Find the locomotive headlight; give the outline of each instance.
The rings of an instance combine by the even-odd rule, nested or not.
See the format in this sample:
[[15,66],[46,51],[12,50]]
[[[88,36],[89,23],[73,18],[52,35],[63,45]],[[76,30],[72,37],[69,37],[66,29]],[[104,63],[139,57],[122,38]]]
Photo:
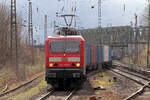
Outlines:
[[68,62],[80,62],[80,57],[68,57]]
[[76,63],[76,67],[80,67],[80,63]]
[[49,61],[52,62],[61,62],[61,57],[49,57]]
[[50,62],[49,67],[53,67],[54,65],[55,64],[51,63]]

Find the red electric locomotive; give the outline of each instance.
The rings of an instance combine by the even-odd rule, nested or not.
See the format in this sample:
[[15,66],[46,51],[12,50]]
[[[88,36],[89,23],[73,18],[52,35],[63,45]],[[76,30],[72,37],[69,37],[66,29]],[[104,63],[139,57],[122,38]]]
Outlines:
[[84,39],[80,36],[49,36],[45,43],[46,67],[46,74],[45,78],[48,84],[50,84],[55,87],[65,87],[63,86],[72,87],[80,87],[83,82],[83,81],[85,78],[86,70],[85,66],[84,45]]

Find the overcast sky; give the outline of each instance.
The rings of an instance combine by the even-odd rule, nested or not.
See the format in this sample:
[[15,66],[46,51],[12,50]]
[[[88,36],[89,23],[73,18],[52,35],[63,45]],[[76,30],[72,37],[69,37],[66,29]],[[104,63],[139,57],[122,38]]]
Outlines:
[[[37,0],[32,0],[33,4],[33,19],[34,31],[38,32],[37,33],[36,35],[43,33],[44,15],[47,14],[48,16],[48,20],[49,34],[53,25],[53,21],[56,20],[57,24],[65,24],[59,19],[61,18],[56,18],[56,12],[61,12],[61,8],[62,10],[63,6],[65,7],[62,13],[71,13],[71,10],[72,6],[75,6],[75,1],[76,1],[76,5],[77,9],[76,14],[78,16],[77,19],[77,25],[80,27],[89,28],[93,28],[98,27],[98,0]],[[139,25],[142,21],[142,16],[145,9],[148,4],[147,4],[146,0],[102,0],[102,27],[113,25],[111,26],[119,26],[130,25],[130,21],[133,21],[134,23],[134,16],[135,12],[138,16],[139,22]],[[17,12],[21,14],[23,16],[24,20],[27,20],[28,18],[28,0],[17,0]],[[7,2],[8,6],[10,4],[10,0],[0,0],[0,1],[4,1]],[[91,6],[94,6],[94,8],[91,8]]]
[[[106,26],[111,24],[117,26],[122,25],[129,25],[131,20],[132,21],[134,22],[134,15],[136,12],[140,19],[143,13],[145,8],[146,8],[147,4],[146,0],[102,0],[102,26]],[[42,21],[44,14],[48,15],[49,23],[50,27],[55,18],[55,20],[60,20],[56,22],[58,23],[61,24],[60,18],[56,18],[56,12],[60,12],[63,7],[64,6],[65,6],[64,13],[71,13],[71,10],[72,6],[75,6],[75,0],[32,0],[33,4],[33,13],[34,23],[37,24],[41,24],[42,26],[43,22]],[[81,26],[86,28],[90,28],[97,27],[98,25],[98,0],[76,0],[77,12],[76,10],[77,17],[78,15],[77,22],[78,26]],[[17,0],[17,4],[19,11],[21,11],[22,14],[26,16],[28,12],[27,6],[28,7],[27,1],[29,0]],[[91,6],[94,6],[94,8],[91,8]],[[124,6],[125,4],[125,8],[124,10]],[[38,12],[37,10],[38,7]]]

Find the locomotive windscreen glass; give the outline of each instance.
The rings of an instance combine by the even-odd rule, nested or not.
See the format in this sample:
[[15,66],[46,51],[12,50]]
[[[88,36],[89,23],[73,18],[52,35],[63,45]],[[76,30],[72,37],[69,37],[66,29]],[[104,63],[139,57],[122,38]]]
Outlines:
[[58,40],[56,41],[52,41],[50,44],[50,51],[53,52],[64,52],[65,50],[64,46],[65,48],[65,41],[63,40]]
[[50,51],[53,52],[79,52],[80,50],[80,42],[73,40],[57,40],[50,42]]
[[67,40],[65,44],[66,44],[65,47],[65,52],[79,52],[80,50],[80,42],[71,40]]

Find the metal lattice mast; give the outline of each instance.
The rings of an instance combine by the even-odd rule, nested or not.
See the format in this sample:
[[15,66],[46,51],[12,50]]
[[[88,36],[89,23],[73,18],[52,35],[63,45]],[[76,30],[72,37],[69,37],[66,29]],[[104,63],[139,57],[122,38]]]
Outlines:
[[149,64],[149,60],[150,50],[149,49],[150,45],[149,41],[150,43],[150,1],[149,3],[149,10],[148,15],[149,13],[148,18],[148,25],[149,23],[148,30],[148,38],[147,49],[148,47],[147,54],[147,68],[150,68]]
[[32,15],[32,2],[29,0],[29,11],[28,24],[28,40],[29,38],[28,44],[29,46],[33,46],[33,28]]
[[45,15],[45,19],[44,26],[44,40],[46,40],[47,36],[47,15]]
[[137,17],[138,17],[136,13],[135,15],[135,54],[136,52],[135,56],[137,57],[136,59],[136,63],[138,63],[138,35],[137,27],[138,21]]
[[101,27],[101,0],[98,0],[98,27]]
[[17,25],[16,10],[16,0],[11,0],[11,39],[10,43],[11,49],[10,48],[11,52],[11,58],[12,62],[14,62],[14,60],[17,65],[17,58],[18,52],[17,37]]

